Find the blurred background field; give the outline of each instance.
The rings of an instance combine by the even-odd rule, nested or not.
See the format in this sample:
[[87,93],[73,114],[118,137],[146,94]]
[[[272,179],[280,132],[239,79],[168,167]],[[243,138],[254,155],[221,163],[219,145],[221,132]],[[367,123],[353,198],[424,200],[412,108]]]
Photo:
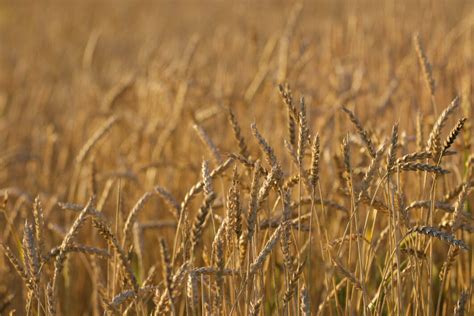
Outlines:
[[[389,137],[394,123],[400,122],[400,155],[416,150],[416,125],[418,113],[423,114],[425,139],[441,111],[458,95],[462,97],[460,114],[469,120],[455,148],[459,153],[446,166],[452,172],[437,188],[441,196],[467,178],[466,161],[472,152],[471,144],[474,59],[474,1],[464,0],[305,1],[301,4],[285,1],[14,1],[1,0],[0,5],[0,191],[8,193],[9,199],[0,218],[0,241],[11,248],[21,258],[21,243],[25,219],[32,218],[33,199],[38,195],[45,206],[45,242],[47,249],[58,246],[77,214],[61,210],[56,202],[72,202],[85,205],[91,193],[90,183],[91,165],[95,167],[98,196],[110,184],[110,197],[104,203],[103,210],[119,237],[129,211],[143,194],[158,184],[166,188],[180,202],[193,184],[201,178],[201,161],[208,160],[212,170],[230,154],[239,151],[228,119],[228,106],[235,113],[253,158],[264,158],[250,130],[250,123],[256,122],[260,132],[273,147],[287,178],[298,172],[283,142],[287,135],[287,111],[278,91],[278,85],[288,83],[296,100],[305,96],[309,130],[321,136],[321,189],[324,197],[351,209],[351,200],[338,193],[338,171],[333,159],[339,153],[342,139],[354,129],[340,105],[353,109],[378,146]],[[111,280],[94,277],[85,256],[72,256],[57,298],[58,314],[69,315],[101,314],[104,309],[101,300],[110,300],[121,291],[110,288]],[[3,313],[15,309],[18,315],[26,314],[24,306],[28,291],[3,255],[0,259],[0,297],[9,303]],[[434,308],[440,291],[446,293],[440,313],[450,313],[457,300],[460,287],[469,288],[472,282],[472,255],[470,251],[459,260],[458,270],[444,290],[434,289]],[[146,276],[148,269],[161,260],[157,237],[165,237],[172,250],[175,232],[172,227],[146,233],[137,275]],[[334,275],[316,250],[312,266],[305,270],[306,282],[313,283],[310,295],[313,314],[332,288],[324,285],[322,274]],[[262,311],[266,315],[283,313],[276,302],[285,290],[285,277],[277,273],[276,281],[262,276],[257,295],[249,295],[253,301],[266,292]],[[87,141],[111,115],[120,119],[79,165],[77,157]],[[433,103],[414,44],[414,34],[418,35],[431,64],[436,89]],[[154,220],[174,220],[162,199],[155,199],[140,212],[139,223]],[[430,198],[429,187],[421,186],[422,173],[404,181],[404,193],[412,200]],[[342,237],[347,216],[337,213],[324,224],[330,239]],[[193,124],[201,125],[222,155],[221,161],[211,154],[194,129]],[[224,178],[214,183],[218,196],[216,204],[224,205],[232,173],[230,168]],[[355,142],[353,167],[367,167],[370,162],[360,143]],[[428,309],[419,309],[408,294],[393,301],[403,302],[405,313],[428,314]],[[348,303],[341,294],[342,305],[348,313],[363,314],[364,310],[361,296]],[[242,198],[247,204],[252,172],[239,165],[238,170],[243,179]],[[443,264],[447,249],[439,247],[430,260],[437,270]],[[369,297],[377,292],[380,276],[366,280]],[[91,246],[93,228],[88,224],[78,238]],[[333,301],[321,313],[345,314]],[[384,315],[401,313],[399,304],[387,304]],[[49,267],[39,286],[43,296],[52,271]],[[152,310],[153,301],[149,298],[133,314]],[[175,304],[177,314],[186,312],[184,294]],[[210,250],[214,235],[209,228],[202,241]],[[234,300],[236,281],[227,281],[229,300]],[[195,202],[189,209],[191,222],[200,205]],[[261,212],[262,219],[272,212],[269,202]],[[274,265],[283,270],[280,255],[275,255]],[[305,239],[298,236],[293,251],[302,246]],[[257,241],[260,247],[268,237],[262,232]],[[247,313],[249,307],[240,302],[237,310]],[[346,263],[359,273],[355,259]],[[375,225],[378,234],[387,223],[381,222]],[[216,212],[223,216],[226,208],[216,206]],[[223,310],[228,313],[232,306],[229,301]],[[124,249],[137,256],[135,247]],[[34,302],[30,313],[38,313]],[[299,306],[298,298],[294,298],[293,307]],[[448,132],[456,120],[449,120]],[[314,280],[307,280],[310,269]],[[155,281],[162,281],[160,271]]]

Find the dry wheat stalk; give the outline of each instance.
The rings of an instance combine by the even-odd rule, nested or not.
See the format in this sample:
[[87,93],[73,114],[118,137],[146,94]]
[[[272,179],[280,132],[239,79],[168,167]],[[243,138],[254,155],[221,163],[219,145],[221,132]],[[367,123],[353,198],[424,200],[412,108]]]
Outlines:
[[465,307],[468,301],[470,296],[468,291],[464,290],[463,290],[454,308],[454,316],[463,316],[465,313]]
[[262,204],[268,196],[271,188],[277,183],[279,183],[281,179],[281,170],[277,167],[273,167],[270,172],[266,177],[261,186],[258,192],[256,210],[258,211],[260,208]]
[[360,186],[359,191],[360,189],[359,194],[356,203],[357,205],[361,201],[363,196],[368,194],[368,190],[373,179],[379,168],[382,158],[384,152],[385,152],[386,147],[385,143],[375,154],[375,156],[372,160],[370,165],[365,174]]
[[313,145],[312,148],[312,156],[311,169],[309,178],[309,182],[314,190],[319,179],[320,149],[320,139],[318,134],[314,139]]
[[448,203],[455,199],[455,198],[459,196],[459,194],[465,185],[466,185],[470,188],[474,186],[474,181],[465,181],[467,182],[462,182],[448,192],[444,195],[443,200],[446,203]]
[[[161,315],[169,311],[170,302],[168,293],[166,292],[160,294],[160,292],[156,290],[154,300],[156,306],[154,315]],[[179,268],[175,273],[173,277],[172,286],[172,292],[174,297],[177,297],[179,293],[178,292],[179,288],[188,274],[188,265],[187,261],[186,263],[182,264]]]
[[[334,201],[332,200],[326,199],[320,200],[322,199],[314,199],[314,203],[317,204],[323,204],[326,208],[335,210],[340,211],[347,214],[348,210],[345,206],[340,205]],[[299,201],[295,201],[291,202],[290,206],[292,209],[296,209],[300,205],[310,205],[313,201],[311,197],[302,197]],[[364,203],[364,196],[362,200]],[[369,202],[370,204],[370,200],[369,198]]]
[[416,133],[416,147],[417,151],[421,151],[424,150],[425,146],[424,145],[424,134],[423,130],[424,122],[423,114],[419,111],[417,112],[416,121],[416,127],[415,125]]
[[293,258],[290,249],[291,229],[290,222],[290,218],[292,211],[290,204],[290,191],[287,190],[282,193],[283,206],[283,210],[281,219],[282,231],[282,235],[280,240],[282,253],[284,258],[284,263],[290,274],[294,271],[293,262]]
[[127,301],[136,299],[138,293],[133,290],[126,290],[116,295],[108,305],[109,308],[112,308],[112,310],[115,310],[121,305]]
[[171,260],[167,244],[165,239],[164,238],[160,238],[159,243],[160,241],[160,249],[162,268],[163,279],[165,282],[166,289],[167,289],[170,296],[170,300],[173,301],[172,297],[172,279],[173,281],[172,271]]
[[[110,253],[105,249],[87,246],[85,245],[70,244],[70,245],[66,247],[64,251],[67,253],[72,252],[76,252],[108,258],[110,257]],[[55,257],[58,256],[61,250],[61,249],[60,245],[59,247],[55,247],[50,250],[42,259],[46,262]]]
[[280,39],[279,43],[278,60],[277,79],[280,83],[287,78],[288,72],[288,65],[289,55],[290,41],[292,37],[296,27],[301,12],[303,8],[303,2],[297,1],[292,7],[287,19],[286,24]]
[[287,107],[287,116],[288,122],[287,129],[288,131],[289,143],[293,149],[296,145],[296,121],[295,121],[298,116],[297,111],[293,104],[293,99],[291,91],[288,86],[284,87],[280,83],[279,87],[279,91],[282,99],[284,103]]
[[347,278],[343,278],[334,288],[329,294],[327,294],[323,301],[319,304],[318,309],[318,315],[321,313],[324,308],[329,302],[337,293],[341,288],[345,285]]
[[260,297],[257,301],[253,302],[250,303],[249,314],[251,316],[258,316],[259,314],[263,299],[263,297]]
[[346,242],[350,241],[354,241],[358,239],[359,239],[363,240],[369,244],[371,243],[362,235],[358,233],[353,233],[355,234],[349,234],[345,236],[332,240],[329,244],[330,247],[333,247],[338,246]]
[[286,140],[283,140],[285,147],[292,160],[292,161],[297,168],[299,169],[299,165],[298,161],[297,152],[296,152],[294,147],[285,139]]
[[129,263],[128,258],[124,250],[119,243],[117,238],[112,232],[107,223],[100,218],[96,218],[93,222],[94,227],[98,230],[99,234],[114,248],[118,254],[119,259],[125,272],[125,276],[127,281],[132,285],[135,291],[137,291],[139,287],[135,276],[131,268]]
[[306,145],[308,141],[309,131],[308,122],[307,122],[305,102],[302,96],[300,102],[299,125],[299,134],[297,152],[297,158],[298,166],[301,172],[303,169],[303,159],[305,155]]
[[55,266],[52,283],[53,293],[55,292],[57,281],[59,274],[62,270],[67,253],[66,250],[72,243],[73,240],[77,234],[78,230],[85,220],[94,204],[95,200],[95,197],[91,197],[86,205],[77,217],[73,224],[64,238],[61,244],[59,253],[56,257],[55,262]]
[[77,155],[76,162],[80,165],[85,159],[94,146],[98,143],[98,141],[106,135],[114,124],[118,121],[118,117],[116,116],[112,116],[106,121],[105,121],[97,131],[88,139],[79,152],[78,157]]
[[249,156],[246,142],[243,136],[242,135],[240,126],[236,117],[234,113],[230,107],[228,109],[228,117],[232,127],[234,134],[234,136],[237,141],[239,148],[239,154],[246,158]]
[[258,185],[259,179],[261,175],[260,168],[259,169],[260,164],[257,159],[255,166],[251,186],[250,191],[250,195],[248,211],[247,218],[247,237],[249,241],[252,240],[255,229],[257,216],[258,206]]
[[135,222],[133,225],[132,230],[132,241],[129,252],[134,251],[137,256],[137,263],[139,268],[140,274],[140,279],[143,279],[144,266],[143,261],[145,249],[144,242],[144,236],[143,231],[141,227],[142,226]]
[[462,213],[463,215],[464,204],[466,201],[470,188],[466,183],[462,188],[460,193],[459,194],[453,214],[453,216],[451,228],[453,232],[456,232],[460,227],[463,223],[463,218]]
[[[419,201],[415,201],[411,203],[407,206],[405,208],[405,212],[407,212],[413,209],[424,208],[430,209],[432,201],[428,200],[421,200]],[[453,207],[448,203],[446,203],[442,201],[435,201],[435,206],[434,204],[435,209],[443,210],[444,211],[450,213],[454,212],[454,207]]]
[[293,273],[289,282],[286,289],[284,296],[283,295],[282,309],[285,310],[293,295],[297,287],[298,281],[300,278],[305,262],[301,262]]
[[156,186],[155,185],[154,190],[161,198],[163,198],[166,203],[176,212],[176,213],[172,215],[176,218],[180,218],[179,217],[180,206],[178,202],[171,193],[164,188],[160,186]]
[[401,157],[396,160],[396,164],[399,164],[411,162],[419,160],[424,160],[430,158],[432,158],[432,156],[431,152],[427,151],[417,151],[419,152],[410,153],[405,155]]
[[251,126],[252,132],[255,137],[257,140],[262,150],[266,155],[267,161],[269,165],[273,168],[273,167],[278,166],[277,158],[276,157],[273,149],[272,148],[263,137],[259,132],[257,128],[255,123],[252,123]]
[[35,237],[37,242],[38,252],[40,256],[42,256],[44,249],[44,224],[44,213],[42,205],[38,195],[35,199],[33,206],[33,211],[35,227]]
[[392,105],[392,98],[400,84],[399,80],[397,78],[393,78],[390,82],[387,89],[380,99],[379,103],[377,106],[377,115],[381,115],[386,111],[388,107]]
[[308,290],[305,285],[304,283],[301,288],[300,295],[300,300],[301,302],[300,307],[302,315],[306,316],[310,316],[311,314],[311,305]]
[[467,119],[465,118],[460,118],[448,135],[443,146],[442,153],[443,154],[449,149],[454,142],[457,137],[460,133]]
[[414,226],[407,232],[407,236],[408,235],[414,232],[434,237],[448,243],[449,244],[462,249],[464,250],[468,250],[469,249],[463,240],[456,239],[453,235],[446,233],[441,231],[436,228],[427,226]]
[[407,247],[403,247],[399,250],[403,253],[416,258],[419,259],[425,260],[426,258],[426,253],[421,250],[416,249]]
[[341,150],[344,158],[343,161],[343,167],[344,165],[343,174],[343,178],[346,183],[348,191],[349,189],[349,192],[352,185],[351,177],[352,178],[351,158],[350,145],[349,140],[347,135],[343,140],[341,147]]
[[431,95],[434,96],[435,92],[435,81],[433,77],[433,74],[432,67],[427,57],[420,38],[419,34],[415,34],[414,37],[415,48],[417,53],[418,59],[422,68],[424,77],[429,89]]
[[136,203],[135,205],[130,212],[125,222],[123,232],[123,243],[125,246],[126,240],[130,240],[132,228],[135,223],[137,217],[140,210],[142,210],[147,201],[156,193],[152,192],[147,192],[142,195],[142,196]]
[[193,272],[191,270],[188,274],[187,283],[187,288],[186,292],[190,303],[190,307],[194,314],[195,313],[196,313],[198,308],[199,300],[198,279],[197,275]]
[[213,243],[214,260],[216,268],[216,295],[216,301],[217,309],[221,310],[222,305],[224,297],[223,298],[224,289],[224,285],[223,272],[225,268],[224,247],[223,241],[224,239],[224,234],[226,229],[228,217],[221,224],[215,236]]
[[397,171],[397,169],[404,171],[422,171],[436,174],[440,175],[447,174],[450,172],[438,166],[426,164],[425,163],[407,162],[409,163],[403,163],[399,164],[392,168],[389,172],[389,174]]
[[[69,210],[80,213],[85,207],[84,205],[66,202],[58,202],[57,204],[61,209],[65,210]],[[104,217],[100,210],[91,206],[89,209],[88,213],[92,216],[97,217],[104,219]]]
[[369,153],[372,158],[375,158],[376,152],[375,146],[374,146],[372,141],[367,132],[363,127],[359,120],[352,111],[343,106],[342,110],[347,113],[351,121],[354,125],[361,139],[367,148],[367,149]]
[[227,204],[227,208],[229,221],[229,225],[231,229],[228,232],[228,234],[233,231],[236,235],[237,239],[239,239],[242,232],[242,211],[240,197],[240,183],[239,181],[236,167],[235,166],[231,186],[228,193]]
[[212,156],[216,162],[218,164],[222,162],[222,158],[219,150],[215,144],[212,141],[210,137],[206,131],[199,125],[194,123],[193,127],[197,133],[202,142],[206,145],[212,155]]
[[[214,275],[218,273],[218,269],[214,268],[216,267],[208,266],[204,266],[206,267],[200,267],[192,269],[192,271],[199,275]],[[223,276],[234,276],[239,275],[240,272],[238,270],[228,269],[224,269],[219,273],[222,273]]]
[[216,196],[212,188],[211,178],[208,170],[207,163],[203,161],[202,170],[202,175],[204,183],[204,190],[206,195],[204,200],[199,210],[195,220],[192,227],[191,238],[191,254],[193,254],[197,244],[201,238],[203,228],[212,204],[215,200]]
[[258,255],[254,260],[250,266],[249,275],[250,276],[254,275],[262,266],[265,260],[272,250],[279,238],[281,233],[282,228],[281,224],[273,233],[263,248]]
[[33,282],[28,275],[28,274],[25,270],[25,269],[17,259],[9,247],[1,243],[1,246],[5,255],[17,272],[18,274],[22,279],[26,286],[30,291],[34,291],[35,287],[34,283]]
[[33,230],[33,225],[26,219],[24,226],[24,232],[22,246],[23,251],[26,270],[29,276],[34,283],[37,284],[39,283],[40,263],[40,256],[39,252],[37,248],[37,244]]
[[47,303],[48,313],[51,315],[55,315],[56,313],[56,304],[54,292],[52,285],[48,281],[47,288]]
[[433,127],[428,139],[427,146],[426,150],[430,152],[433,156],[437,162],[436,159],[442,151],[440,135],[441,137],[441,132],[447,121],[450,115],[459,107],[460,103],[460,98],[456,97],[445,110],[441,113]]
[[297,185],[299,182],[300,178],[299,174],[296,174],[292,176],[286,179],[286,180],[283,184],[283,189],[285,190],[290,189]]
[[395,186],[391,190],[394,197],[394,207],[397,212],[398,210],[399,216],[400,214],[400,219],[404,226],[407,228],[411,227],[410,222],[410,215],[406,210],[406,197],[404,193]]
[[13,294],[4,294],[6,295],[1,295],[3,296],[1,300],[0,301],[0,313],[4,313],[8,307],[12,304],[12,302],[15,297],[15,295]]
[[362,283],[358,280],[356,276],[346,268],[345,268],[340,259],[333,257],[332,260],[335,267],[339,272],[343,275],[353,284],[355,288],[362,291],[363,287],[362,288]]
[[398,135],[399,125],[398,123],[393,126],[389,150],[388,152],[387,163],[387,170],[389,170],[395,165],[396,161],[397,152],[398,144]]
[[97,172],[96,161],[94,156],[92,156],[89,163],[89,176],[88,181],[89,179],[89,185],[90,195],[97,196],[98,192],[97,191]]
[[171,228],[176,228],[177,226],[177,224],[175,220],[158,220],[156,221],[145,221],[140,223],[140,226],[142,230],[154,229]]
[[459,248],[450,246],[449,248],[447,257],[440,271],[439,276],[440,280],[444,280],[449,272],[449,271],[453,265],[459,253]]
[[[204,184],[203,180],[198,182],[189,189],[180,205],[180,214],[185,210],[187,206],[197,195],[199,193],[203,190]],[[232,157],[227,159],[222,163],[212,170],[209,175],[210,179],[214,179],[215,178],[229,168],[232,163],[235,160]]]
[[239,266],[241,269],[244,268],[245,260],[247,253],[249,240],[248,235],[248,231],[244,231],[241,235],[239,239],[239,245],[238,243],[239,251]]

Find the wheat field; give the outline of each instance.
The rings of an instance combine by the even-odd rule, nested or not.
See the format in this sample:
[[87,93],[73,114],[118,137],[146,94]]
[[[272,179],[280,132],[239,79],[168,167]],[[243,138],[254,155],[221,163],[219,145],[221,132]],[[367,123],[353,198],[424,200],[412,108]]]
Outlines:
[[473,315],[472,287],[474,283],[474,196],[473,104],[474,88],[474,3],[468,0],[294,1],[7,1],[0,1],[0,315]]

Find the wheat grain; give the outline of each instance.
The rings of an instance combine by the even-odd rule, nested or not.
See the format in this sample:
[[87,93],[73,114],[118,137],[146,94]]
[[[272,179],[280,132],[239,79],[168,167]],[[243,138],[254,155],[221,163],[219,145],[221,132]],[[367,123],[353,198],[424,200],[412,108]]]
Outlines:
[[456,96],[450,104],[440,115],[434,125],[428,139],[427,146],[426,150],[430,152],[433,156],[435,158],[438,156],[441,150],[441,140],[440,138],[441,132],[447,121],[450,115],[459,107],[460,103],[460,98]]
[[447,243],[464,250],[468,250],[469,249],[465,243],[464,241],[457,239],[452,235],[441,231],[433,227],[425,226],[413,226],[407,233],[407,235],[413,232],[430,236],[441,240],[447,242]]
[[252,316],[258,316],[260,312],[261,304],[262,306],[263,297],[260,297],[259,299],[252,303],[250,303],[249,315]]
[[242,135],[240,126],[236,117],[234,113],[230,107],[228,109],[228,117],[232,127],[234,134],[234,136],[237,141],[239,148],[239,153],[245,158],[249,156],[246,142],[243,136]]
[[358,133],[363,142],[366,146],[369,153],[372,158],[375,158],[376,152],[375,146],[373,144],[366,130],[365,130],[360,122],[353,112],[343,106],[342,110],[347,113],[351,121],[354,125],[355,126]]
[[455,307],[454,308],[454,315],[457,316],[463,316],[465,313],[465,305],[466,305],[470,295],[469,294],[467,291],[463,290],[461,293],[460,297],[456,303]]

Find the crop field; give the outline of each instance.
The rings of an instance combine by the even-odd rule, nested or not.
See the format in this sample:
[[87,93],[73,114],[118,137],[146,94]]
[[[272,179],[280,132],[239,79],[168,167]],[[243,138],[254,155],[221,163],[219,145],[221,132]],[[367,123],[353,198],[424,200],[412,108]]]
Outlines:
[[164,1],[86,0],[64,1],[0,0],[0,315],[324,315],[474,315],[474,245],[474,2],[467,0]]

